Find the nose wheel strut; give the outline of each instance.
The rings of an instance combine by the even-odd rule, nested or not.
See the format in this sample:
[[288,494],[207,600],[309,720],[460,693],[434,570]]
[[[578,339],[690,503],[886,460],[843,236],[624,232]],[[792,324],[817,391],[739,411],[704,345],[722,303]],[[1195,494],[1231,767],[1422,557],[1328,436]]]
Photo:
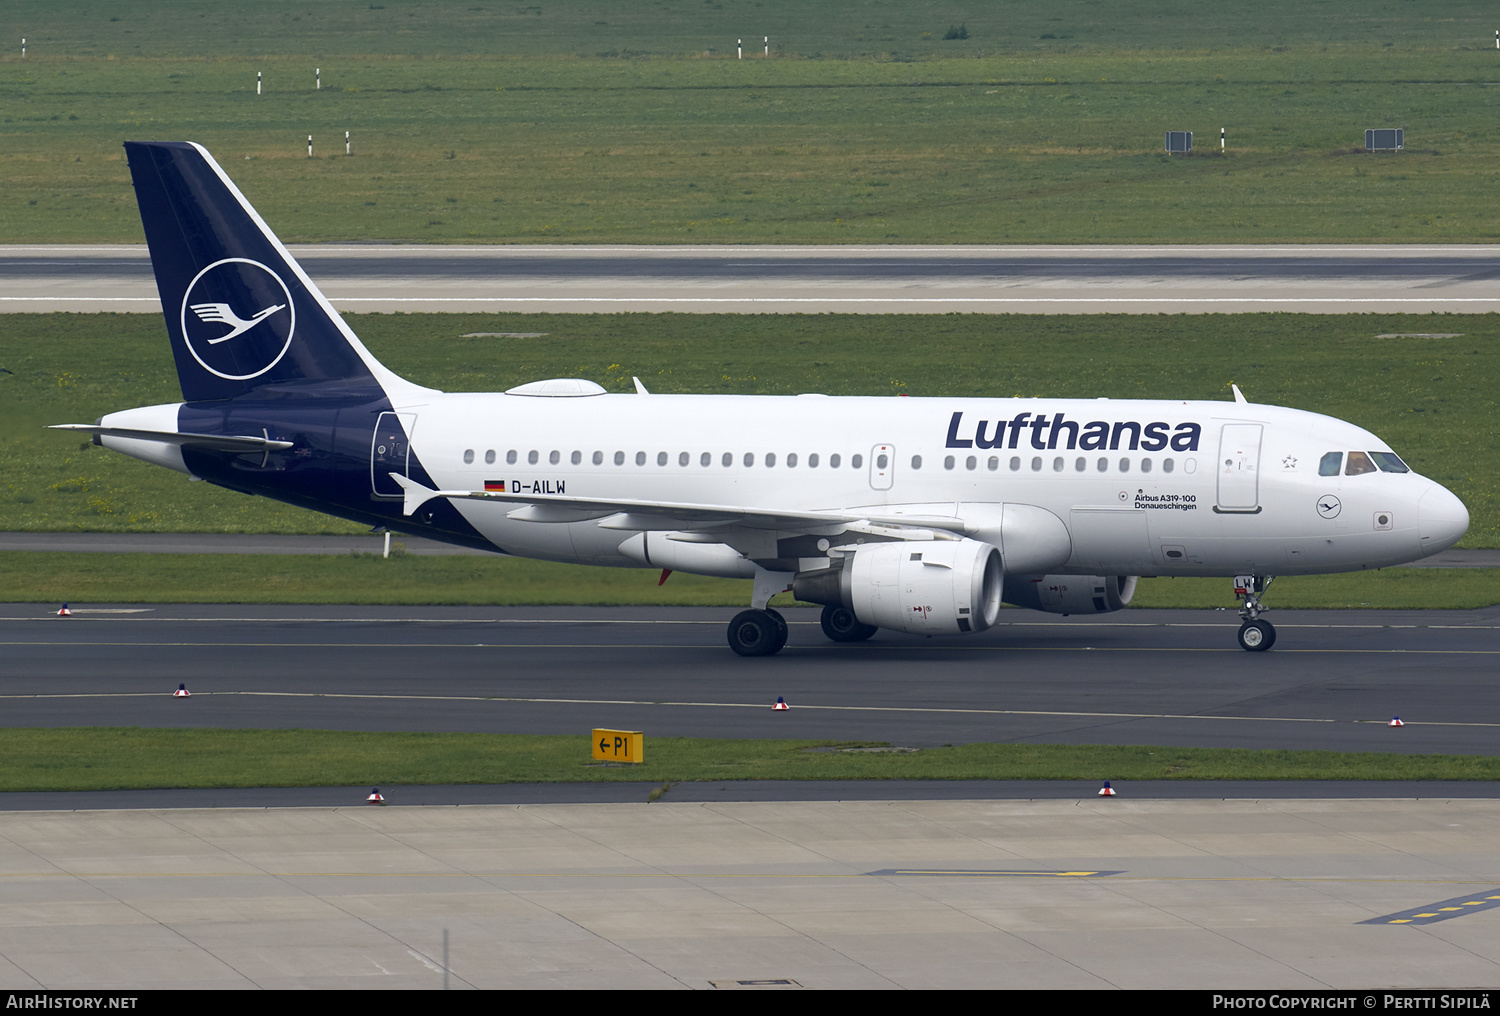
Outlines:
[[1235,593],[1242,601],[1240,612],[1242,623],[1237,635],[1240,647],[1246,651],[1257,652],[1270,649],[1276,641],[1276,631],[1273,625],[1258,616],[1266,610],[1261,601],[1262,596],[1273,580],[1274,576],[1241,575],[1235,577]]

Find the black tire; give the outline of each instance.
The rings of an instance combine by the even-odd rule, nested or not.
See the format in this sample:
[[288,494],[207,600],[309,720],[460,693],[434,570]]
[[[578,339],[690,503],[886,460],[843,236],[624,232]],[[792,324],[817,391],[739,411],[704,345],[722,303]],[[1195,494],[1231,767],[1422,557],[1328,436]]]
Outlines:
[[788,639],[789,629],[786,621],[782,615],[777,611],[768,607],[765,612],[775,623],[778,630],[776,652],[785,646]]
[[823,608],[820,621],[824,633],[830,640],[838,642],[855,642],[869,639],[878,629],[874,626],[864,624],[859,622],[853,611],[841,605],[828,605]]
[[778,624],[768,611],[758,610],[746,610],[735,616],[728,626],[727,639],[729,646],[739,655],[749,657],[773,655],[785,645],[785,623]]
[[1266,651],[1274,645],[1276,638],[1275,626],[1264,620],[1254,620],[1245,622],[1238,631],[1238,640],[1242,649],[1253,652]]

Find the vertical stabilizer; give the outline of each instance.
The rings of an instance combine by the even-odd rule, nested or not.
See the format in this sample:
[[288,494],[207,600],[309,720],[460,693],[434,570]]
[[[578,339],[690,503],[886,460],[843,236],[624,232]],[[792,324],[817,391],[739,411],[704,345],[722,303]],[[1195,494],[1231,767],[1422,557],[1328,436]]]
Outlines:
[[234,398],[267,384],[322,382],[352,387],[409,387],[372,357],[206,150],[196,144],[179,142],[125,142],[125,146],[184,397],[188,402]]

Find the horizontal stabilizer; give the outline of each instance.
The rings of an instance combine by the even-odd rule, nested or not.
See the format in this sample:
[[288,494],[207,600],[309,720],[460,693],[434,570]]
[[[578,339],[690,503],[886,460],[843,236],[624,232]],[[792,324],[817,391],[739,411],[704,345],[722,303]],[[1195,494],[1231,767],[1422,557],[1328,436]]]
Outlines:
[[275,440],[262,436],[221,435],[150,430],[78,424],[54,425],[48,428],[93,434],[96,438],[105,436],[132,440],[152,441],[204,450],[235,452],[261,452],[291,448],[294,443],[290,441]]

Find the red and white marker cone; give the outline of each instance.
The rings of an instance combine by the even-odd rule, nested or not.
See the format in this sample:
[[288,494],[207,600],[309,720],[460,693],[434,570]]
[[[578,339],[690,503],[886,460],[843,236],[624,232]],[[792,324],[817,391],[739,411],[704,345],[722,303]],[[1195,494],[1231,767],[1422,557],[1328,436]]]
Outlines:
[[1116,791],[1111,786],[1109,781],[1105,781],[1097,796],[1105,797],[1108,796],[1116,796]]
[[173,697],[190,697],[190,693],[186,688],[184,683],[180,683],[178,689],[173,692]]
[[1403,721],[1397,715],[1388,722],[1388,727],[1400,727],[1404,726]]
[[773,711],[786,711],[790,709],[783,697],[779,696],[776,702],[773,706]]
[[372,789],[371,793],[365,799],[367,803],[384,803],[384,799],[377,787]]
[[57,616],[62,617],[67,617],[71,616],[71,611],[68,604],[65,602],[57,612]]

